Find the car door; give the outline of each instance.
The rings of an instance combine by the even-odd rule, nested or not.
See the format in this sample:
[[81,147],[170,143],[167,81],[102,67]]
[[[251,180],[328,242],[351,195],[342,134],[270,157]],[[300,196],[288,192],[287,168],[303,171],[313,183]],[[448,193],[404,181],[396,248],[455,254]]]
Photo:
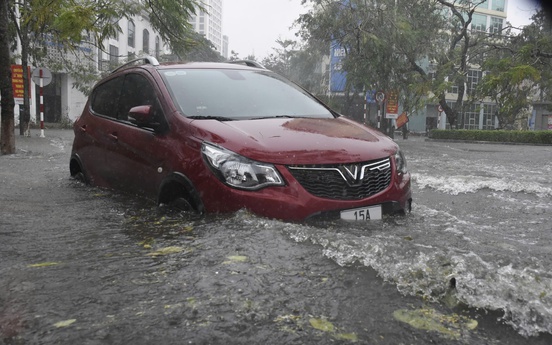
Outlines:
[[83,114],[76,123],[75,134],[76,142],[78,142],[78,154],[85,169],[92,183],[97,185],[110,187],[109,178],[113,170],[106,158],[106,154],[111,142],[108,133],[111,123],[116,119],[118,102],[124,79],[123,77],[115,77],[104,82],[95,87],[90,97],[90,100],[83,112]]
[[134,73],[129,73],[125,75],[117,113],[117,120],[112,123],[108,134],[110,138],[110,144],[106,158],[114,168],[111,179],[117,188],[146,195],[155,198],[160,184],[165,174],[165,152],[162,148],[165,136],[163,130],[152,128],[140,126],[132,122],[128,115],[132,107],[147,105],[151,106],[151,110],[159,123],[166,123],[166,121],[153,81],[147,78],[146,74]]

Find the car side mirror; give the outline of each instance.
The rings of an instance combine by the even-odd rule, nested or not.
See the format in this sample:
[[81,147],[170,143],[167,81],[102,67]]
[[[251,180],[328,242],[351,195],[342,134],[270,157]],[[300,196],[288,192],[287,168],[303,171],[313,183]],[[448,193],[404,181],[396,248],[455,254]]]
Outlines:
[[151,126],[152,114],[152,105],[143,105],[141,106],[137,106],[130,109],[129,113],[129,117],[133,123],[141,127],[145,126],[147,127]]
[[142,105],[131,108],[128,115],[130,122],[140,127],[153,129],[157,133],[162,133],[166,131],[168,127],[166,122],[162,116],[157,116],[154,110],[154,106],[150,105]]

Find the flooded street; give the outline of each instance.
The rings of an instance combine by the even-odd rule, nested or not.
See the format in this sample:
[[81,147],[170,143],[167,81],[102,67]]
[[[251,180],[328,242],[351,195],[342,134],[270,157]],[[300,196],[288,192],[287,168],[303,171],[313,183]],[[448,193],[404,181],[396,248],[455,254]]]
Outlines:
[[333,221],[297,224],[259,218],[244,211],[234,214],[199,217],[161,208],[139,198],[79,184],[69,178],[68,165],[72,132],[59,130],[46,133],[47,138],[17,138],[18,154],[0,157],[0,344],[389,344],[552,344],[552,146],[509,145],[426,142],[424,138],[396,139],[406,154],[413,181],[413,213],[407,216],[364,223]]

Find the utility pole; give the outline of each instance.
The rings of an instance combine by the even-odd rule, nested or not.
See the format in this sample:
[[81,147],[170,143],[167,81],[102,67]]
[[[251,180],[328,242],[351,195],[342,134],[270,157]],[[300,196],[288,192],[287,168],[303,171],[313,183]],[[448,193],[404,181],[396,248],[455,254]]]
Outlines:
[[0,85],[1,107],[1,126],[0,140],[1,154],[11,154],[15,153],[14,118],[14,110],[15,104],[12,86],[10,60],[10,44],[8,32],[8,0],[0,0]]

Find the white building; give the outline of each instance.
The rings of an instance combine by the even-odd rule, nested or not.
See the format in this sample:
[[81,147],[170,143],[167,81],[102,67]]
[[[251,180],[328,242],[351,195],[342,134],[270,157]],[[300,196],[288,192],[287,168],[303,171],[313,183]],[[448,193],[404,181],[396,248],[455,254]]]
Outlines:
[[[132,20],[123,19],[118,23],[122,31],[115,37],[110,38],[104,41],[104,51],[87,44],[80,47],[80,53],[75,56],[71,54],[63,54],[53,43],[48,45],[50,59],[64,67],[71,62],[88,65],[89,69],[103,72],[107,72],[119,64],[136,56],[149,55],[158,57],[171,52],[157,32],[153,30],[146,16],[135,16]],[[74,87],[75,79],[65,71],[53,73],[53,80],[48,86],[43,88],[44,118],[45,123],[65,123],[72,122],[80,115],[87,100],[86,96]],[[208,13],[198,10],[196,15],[190,19],[195,31],[203,35],[212,42],[218,52],[227,58],[228,52],[228,38],[222,35],[222,0],[202,0],[203,6]],[[38,89],[32,82],[31,93],[31,122],[38,124],[40,120]],[[16,125],[19,121],[19,107],[15,107]],[[45,66],[32,66],[31,69],[38,67],[47,67]]]
[[[48,58],[54,63],[64,66],[73,63],[88,67],[89,69],[101,72],[106,72],[123,62],[138,56],[146,55],[159,56],[170,52],[168,46],[164,44],[158,33],[153,30],[146,16],[137,16],[131,20],[121,19],[119,25],[122,31],[115,37],[107,39],[103,42],[104,50],[96,48],[90,44],[82,44],[78,54],[66,53],[59,49],[51,42],[46,44],[48,48]],[[72,122],[80,115],[87,100],[84,94],[74,87],[75,79],[66,70],[53,73],[52,81],[48,86],[43,88],[44,118],[45,123],[57,123]],[[32,83],[31,92],[31,122],[38,124],[40,120],[38,91],[38,87]],[[15,115],[16,125],[19,121],[20,106],[15,108]],[[31,69],[38,67],[47,67],[45,66],[32,66]]]
[[227,40],[225,41],[222,32],[222,0],[201,0],[202,4],[206,11],[204,11],[197,9],[197,13],[190,20],[190,24],[192,24],[195,31],[201,34],[213,44],[215,48],[223,57],[227,58],[228,53],[224,54],[225,42],[227,51]]

